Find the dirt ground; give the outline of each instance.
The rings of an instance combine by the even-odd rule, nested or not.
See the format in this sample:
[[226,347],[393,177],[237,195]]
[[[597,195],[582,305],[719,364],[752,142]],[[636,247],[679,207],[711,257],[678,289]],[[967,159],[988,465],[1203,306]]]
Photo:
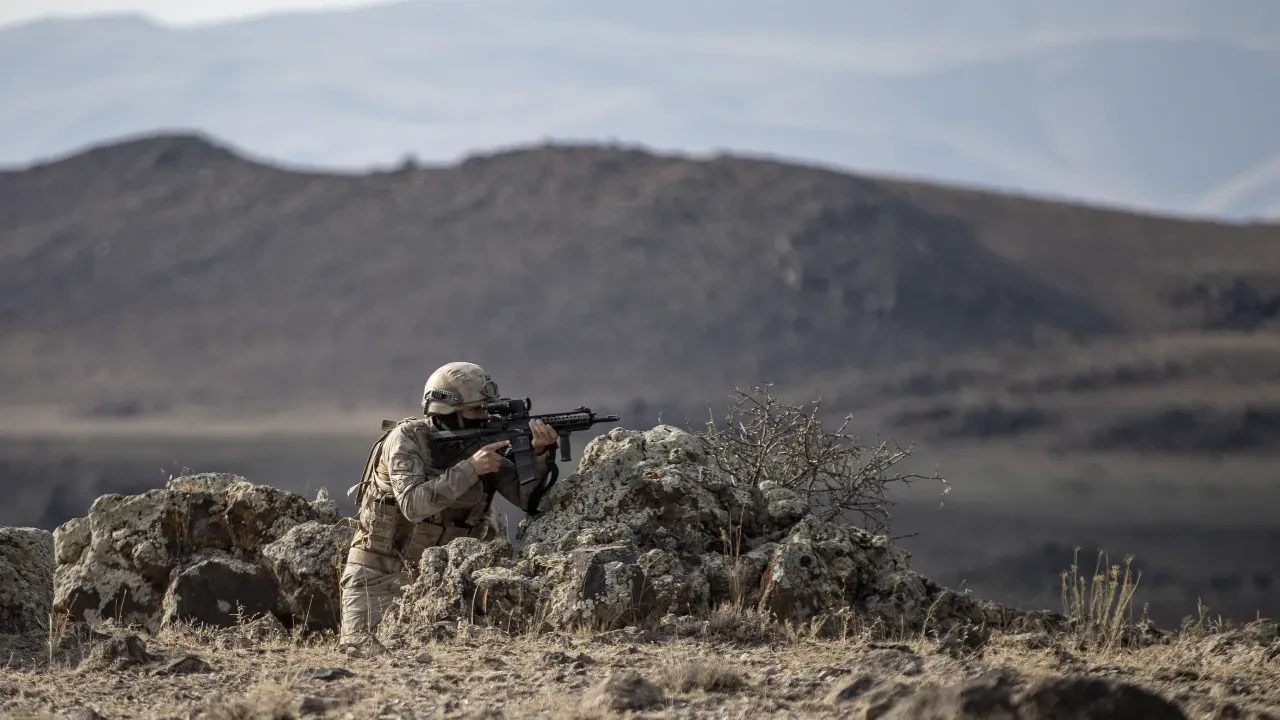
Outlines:
[[342,652],[332,637],[295,638],[246,625],[231,629],[164,629],[154,637],[121,628],[65,631],[51,657],[48,637],[0,637],[0,714],[7,718],[217,718],[221,719],[346,718],[576,718],[638,716],[651,718],[876,717],[920,688],[1002,678],[1021,686],[1050,675],[1081,674],[1140,685],[1179,705],[1189,718],[1280,718],[1280,643],[1252,634],[1221,632],[1210,622],[1170,642],[1138,649],[1088,648],[1073,636],[997,635],[972,654],[945,652],[937,641],[916,636],[872,643],[865,635],[817,639],[800,630],[778,630],[770,640],[730,641],[714,631],[657,641],[626,631],[510,637],[493,630],[461,625],[452,634],[363,653]]

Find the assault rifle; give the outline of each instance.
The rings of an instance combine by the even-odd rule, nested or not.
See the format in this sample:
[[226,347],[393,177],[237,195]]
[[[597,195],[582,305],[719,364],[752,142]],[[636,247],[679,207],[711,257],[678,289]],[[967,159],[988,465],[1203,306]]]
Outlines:
[[[529,413],[532,407],[531,399],[527,397],[522,399],[506,398],[490,401],[482,406],[491,416],[475,426],[452,430],[441,430],[428,433],[427,438],[430,443],[445,446],[471,444],[480,439],[484,444],[508,440],[510,455],[516,466],[519,482],[523,485],[536,480],[535,462],[532,445],[531,421],[539,419],[557,432],[561,461],[570,461],[570,433],[586,431],[597,424],[620,421],[620,415],[600,415],[583,406],[570,411],[535,415]],[[382,426],[384,431],[396,425],[396,421],[384,420]]]

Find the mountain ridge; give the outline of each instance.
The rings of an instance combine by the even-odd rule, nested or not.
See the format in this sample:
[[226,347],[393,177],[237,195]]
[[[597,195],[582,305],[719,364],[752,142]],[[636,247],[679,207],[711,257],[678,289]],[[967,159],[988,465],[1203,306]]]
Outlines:
[[1271,128],[1280,124],[1280,107],[1263,88],[1280,85],[1280,53],[1251,39],[1280,20],[1269,7],[1236,8],[1249,22],[1207,16],[1191,5],[1022,9],[982,20],[922,5],[893,9],[806,0],[789,14],[722,5],[669,15],[655,9],[644,14],[576,2],[456,4],[401,2],[336,13],[289,14],[217,24],[173,27],[144,19],[76,20],[0,31],[0,65],[24,69],[0,78],[0,163],[11,164],[58,155],[103,139],[165,128],[201,128],[279,164],[361,169],[397,161],[406,151],[436,162],[453,162],[475,148],[571,139],[598,141],[616,136],[667,152],[756,151],[773,157],[873,172],[1205,216],[1264,217],[1280,202],[1280,185],[1265,159],[1280,156]]
[[[480,358],[539,393],[566,396],[582,391],[662,402],[761,378],[782,382],[957,354],[1015,352],[1119,335],[1139,337],[1203,326],[1217,285],[1178,306],[1170,292],[1220,275],[1267,295],[1267,278],[1280,276],[1280,226],[1188,222],[861,176],[726,155],[702,160],[590,145],[546,145],[478,154],[454,165],[346,175],[292,172],[246,159],[206,135],[173,134],[112,144],[0,177],[0,192],[12,199],[0,215],[0,329],[7,337],[0,382],[15,403],[56,405],[131,400],[143,407],[166,405],[282,407],[326,386],[328,398],[397,400],[434,361],[464,355]],[[551,363],[535,371],[504,348]],[[1171,255],[1141,264],[1156,246]]]

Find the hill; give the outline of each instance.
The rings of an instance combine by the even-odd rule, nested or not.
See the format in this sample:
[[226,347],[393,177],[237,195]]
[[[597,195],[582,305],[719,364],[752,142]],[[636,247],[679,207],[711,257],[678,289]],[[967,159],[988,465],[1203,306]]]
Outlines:
[[1238,0],[1228,13],[1196,2],[1089,2],[992,0],[975,13],[940,0],[889,5],[863,0],[798,0],[784,9],[713,0],[698,4],[656,0],[640,12],[583,0],[495,0],[483,3],[408,1],[376,3],[351,11],[289,13],[211,25],[165,26],[136,15],[33,22],[0,30],[0,87],[0,164],[24,163],[66,153],[109,138],[164,128],[200,128],[278,162],[364,170],[412,152],[432,162],[452,162],[472,149],[554,139],[632,138],[655,147],[705,152],[740,148],[882,172],[1175,212],[1235,218],[1280,217],[1280,99],[1265,89],[1280,86],[1280,12],[1267,0]]
[[[618,399],[717,401],[732,382],[800,383],[816,374],[880,368],[971,353],[1026,351],[1057,343],[1272,323],[1280,259],[1278,226],[1187,222],[849,175],[730,155],[700,160],[611,147],[545,146],[472,157],[457,165],[351,176],[292,172],[256,163],[202,137],[172,134],[109,145],[0,177],[0,331],[6,337],[0,384],[12,404],[71,408],[196,406],[226,409],[402,404],[430,369],[454,357],[474,357],[490,366],[514,393]],[[1242,306],[1221,307],[1223,282]]]

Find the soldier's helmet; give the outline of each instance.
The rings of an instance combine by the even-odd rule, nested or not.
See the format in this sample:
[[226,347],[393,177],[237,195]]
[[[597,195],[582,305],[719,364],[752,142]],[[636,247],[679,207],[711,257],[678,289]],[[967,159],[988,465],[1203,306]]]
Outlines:
[[422,402],[423,413],[427,415],[446,415],[500,398],[497,385],[483,368],[473,363],[463,362],[452,362],[442,366],[432,373],[425,384]]

